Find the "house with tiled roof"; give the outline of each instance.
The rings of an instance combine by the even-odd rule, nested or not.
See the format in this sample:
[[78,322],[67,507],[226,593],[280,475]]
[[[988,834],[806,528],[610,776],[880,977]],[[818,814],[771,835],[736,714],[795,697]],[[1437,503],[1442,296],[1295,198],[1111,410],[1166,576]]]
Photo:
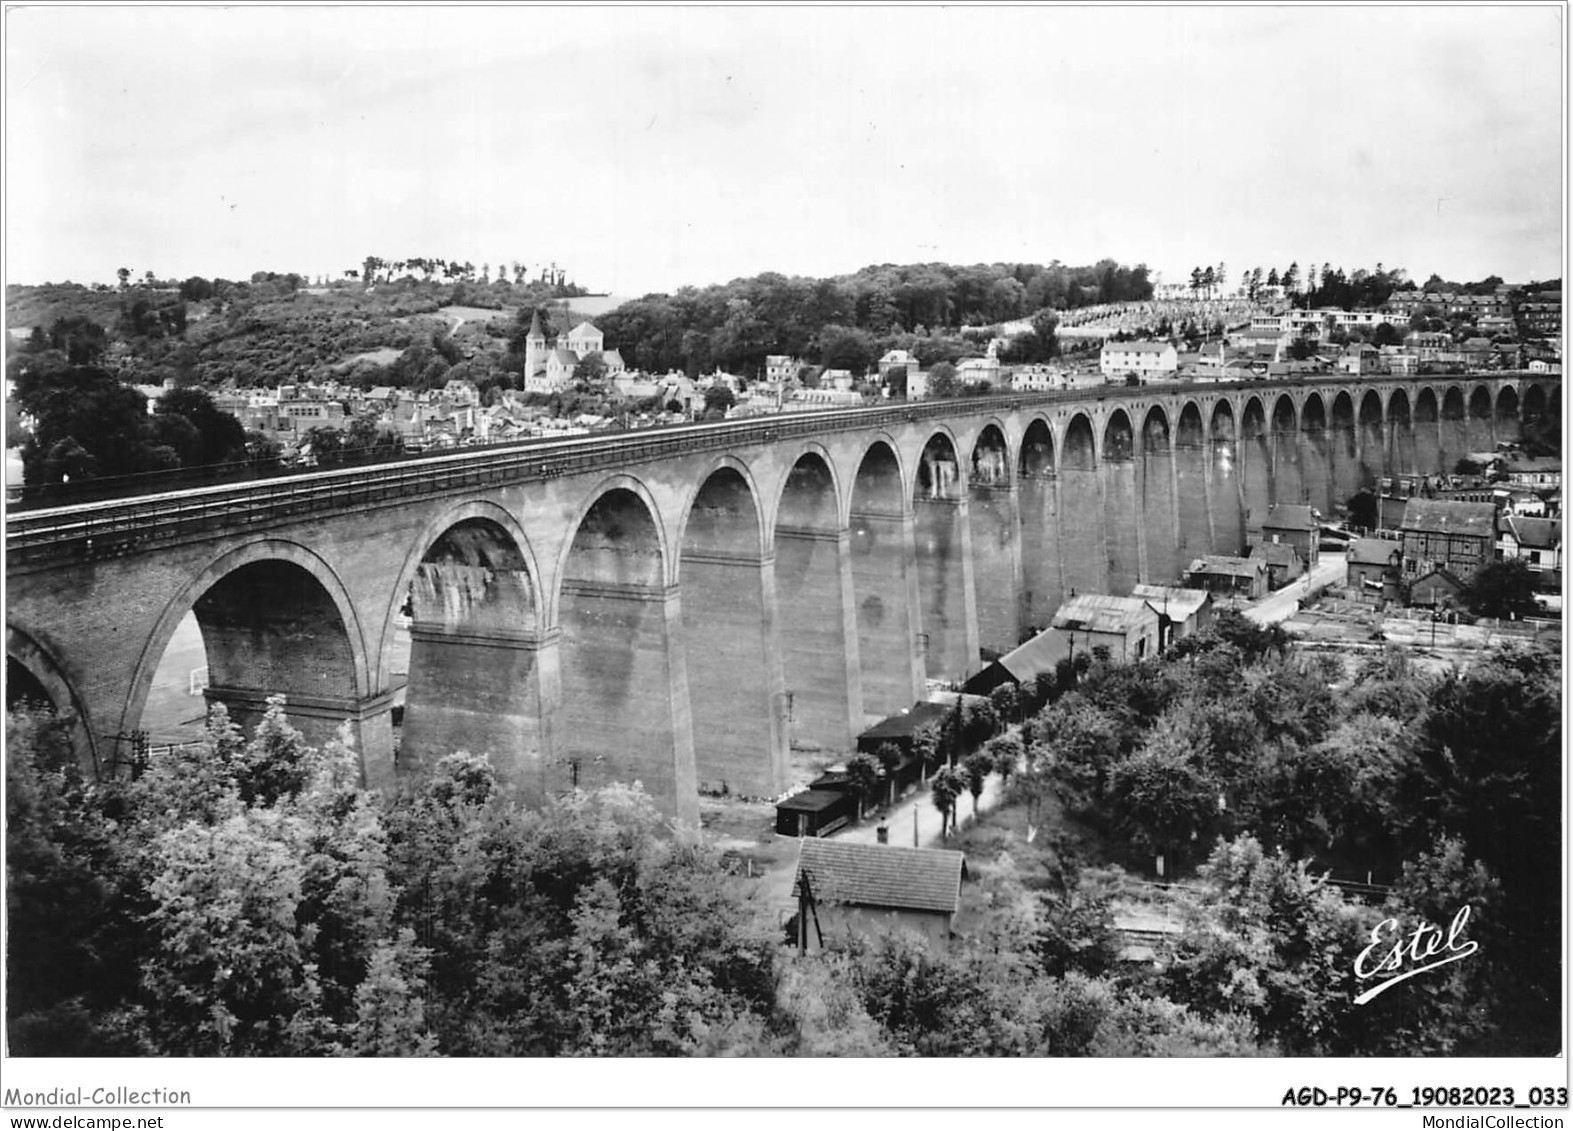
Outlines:
[[1317,513],[1311,506],[1302,504],[1273,504],[1261,524],[1262,541],[1270,543],[1281,543],[1293,546],[1308,569],[1313,569],[1319,560],[1320,524]]
[[1494,503],[1417,498],[1407,501],[1401,527],[1404,577],[1412,581],[1438,567],[1443,567],[1460,582],[1467,583],[1481,567],[1494,558],[1497,529],[1497,509]]
[[1389,539],[1373,538],[1358,538],[1351,541],[1346,551],[1346,586],[1352,598],[1362,602],[1392,601],[1397,599],[1402,551],[1400,543]]
[[1258,560],[1266,563],[1268,570],[1268,588],[1273,591],[1281,588],[1302,576],[1305,571],[1305,563],[1293,545],[1282,543],[1263,542],[1252,545],[1247,560]]
[[1503,518],[1497,545],[1498,556],[1505,560],[1522,560],[1541,581],[1553,585],[1560,584],[1561,519],[1508,515]]
[[821,933],[826,940],[852,933],[873,937],[891,931],[909,931],[927,940],[931,946],[944,950],[949,945],[953,919],[959,907],[961,885],[967,874],[964,854],[959,851],[862,844],[807,837],[800,844],[794,885],[800,895],[805,879],[814,899],[814,912],[805,924],[808,948],[818,949]]

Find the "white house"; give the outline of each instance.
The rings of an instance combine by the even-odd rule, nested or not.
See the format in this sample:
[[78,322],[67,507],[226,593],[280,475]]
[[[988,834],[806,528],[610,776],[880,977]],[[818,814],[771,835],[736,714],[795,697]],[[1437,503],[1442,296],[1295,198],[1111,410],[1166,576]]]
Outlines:
[[1104,377],[1121,377],[1131,373],[1140,376],[1175,373],[1178,368],[1178,353],[1173,343],[1152,341],[1106,342],[1100,354],[1100,368]]

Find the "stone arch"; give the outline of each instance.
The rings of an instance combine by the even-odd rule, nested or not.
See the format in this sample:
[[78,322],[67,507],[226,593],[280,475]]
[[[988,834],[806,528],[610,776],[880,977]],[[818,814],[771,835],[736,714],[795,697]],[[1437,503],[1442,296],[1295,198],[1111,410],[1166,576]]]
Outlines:
[[1186,400],[1182,405],[1175,424],[1174,443],[1177,448],[1201,448],[1205,445],[1207,433],[1200,404],[1193,400]]
[[[643,514],[648,518],[649,529],[639,526],[639,534],[649,534],[653,539],[652,545],[658,561],[658,570],[652,576],[649,570],[641,570],[640,584],[663,586],[670,583],[672,570],[670,553],[660,509],[650,489],[638,477],[617,473],[599,482],[589,491],[566,528],[574,533],[564,539],[559,555],[556,592],[547,603],[547,624],[557,623],[560,618],[560,591],[586,523],[595,514],[597,524],[603,523],[609,515],[609,510],[628,503],[624,496],[631,496],[643,505]],[[603,499],[617,494],[611,508],[602,507]]]
[[418,571],[436,543],[447,531],[464,523],[477,520],[491,524],[504,534],[522,557],[523,565],[534,587],[534,621],[537,626],[546,624],[546,596],[533,546],[523,527],[512,513],[502,506],[489,500],[474,499],[463,502],[443,511],[428,522],[416,542],[408,552],[384,612],[377,652],[377,663],[373,676],[376,686],[385,686],[391,674],[391,663],[401,612],[405,608]]
[[1103,526],[1107,565],[1107,593],[1124,597],[1140,581],[1145,580],[1141,497],[1141,468],[1136,457],[1137,438],[1129,414],[1122,408],[1116,408],[1108,416],[1102,434],[1099,474],[1103,487]]
[[969,485],[1011,486],[1012,481],[1012,467],[1005,430],[997,421],[989,419],[980,430],[972,446],[968,479]]
[[1271,429],[1276,435],[1293,435],[1299,431],[1299,421],[1295,402],[1289,394],[1285,393],[1279,395],[1274,402],[1271,420]]
[[1388,473],[1390,464],[1387,448],[1382,400],[1380,394],[1374,389],[1367,389],[1359,401],[1357,426],[1359,431],[1361,474],[1361,485],[1374,485],[1379,478]]
[[92,733],[80,698],[71,680],[52,652],[34,636],[7,621],[7,711],[22,699],[41,699],[59,716],[70,716],[71,741],[84,770],[100,777],[105,769],[98,740]]
[[1065,429],[1060,466],[1062,470],[1095,471],[1099,462],[1099,453],[1091,419],[1084,413],[1078,411],[1068,422]]
[[1142,414],[1141,437],[1141,450],[1144,455],[1155,455],[1165,453],[1171,450],[1172,437],[1169,416],[1161,404],[1154,403]]
[[[724,541],[748,546],[748,553],[763,554],[768,542],[760,496],[751,471],[744,462],[731,455],[723,455],[714,460],[698,478],[698,485],[683,508],[675,540],[677,546],[685,549]],[[680,551],[675,564],[677,580],[681,581],[682,555]]]
[[702,788],[748,796],[773,796],[788,785],[783,670],[772,602],[766,603],[775,578],[765,553],[765,535],[757,492],[748,468],[733,457],[721,457],[701,479],[679,528],[677,573],[681,589],[682,626],[697,779]]
[[1489,388],[1483,383],[1474,385],[1469,394],[1466,427],[1471,451],[1490,451],[1495,445],[1495,419],[1494,406]]
[[1402,387],[1392,391],[1388,399],[1385,412],[1385,425],[1389,440],[1391,453],[1390,472],[1398,476],[1415,476],[1419,474],[1413,413],[1408,395]]
[[1440,407],[1436,392],[1431,386],[1422,386],[1415,394],[1413,410],[1413,420],[1416,472],[1425,476],[1433,476],[1446,470],[1443,465],[1440,424]]
[[[971,568],[970,585],[975,602],[976,634],[979,646],[1002,654],[1015,648],[1020,643],[1023,573],[1019,495],[1004,427],[990,418],[978,432],[971,451],[967,478],[968,504],[967,518]],[[952,571],[963,587],[968,586],[969,572],[964,568]],[[975,653],[967,662],[976,664]]]
[[1312,391],[1306,398],[1300,413],[1300,425],[1301,431],[1308,434],[1326,431],[1328,424],[1326,406],[1319,392]]
[[1504,383],[1498,392],[1495,404],[1495,422],[1498,436],[1517,436],[1519,431],[1519,420],[1521,405],[1518,389],[1511,384]]
[[1021,614],[1026,626],[1038,630],[1046,628],[1063,599],[1062,542],[1054,430],[1045,417],[1036,414],[1028,421],[1021,438],[1017,461],[1017,479],[1020,494],[1022,587]]
[[864,451],[850,482],[849,546],[863,710],[880,718],[912,706],[922,686],[922,658],[916,647],[919,612],[911,498],[907,491],[898,446],[886,436],[875,437]]
[[843,572],[843,555],[850,555],[835,464],[821,446],[811,445],[797,455],[783,481],[771,536],[778,615],[783,691],[786,698],[785,725],[788,746],[842,749],[863,727],[861,681],[856,634],[847,632],[847,617],[855,608],[850,576]]
[[687,706],[687,673],[678,628],[681,609],[672,580],[675,573],[659,509],[646,486],[635,477],[617,474],[599,482],[569,528],[558,573],[555,622],[561,633],[558,645],[562,726],[554,732],[553,747],[558,756],[547,775],[549,790],[593,787],[610,782],[640,782],[661,809],[685,822],[697,822],[698,808],[692,722]]
[[1268,432],[1267,418],[1265,406],[1261,398],[1253,395],[1246,399],[1241,411],[1240,424],[1240,440],[1253,442],[1261,440]]
[[1124,408],[1116,408],[1110,413],[1103,430],[1099,450],[1099,462],[1104,465],[1109,462],[1131,460],[1135,455],[1135,431],[1129,415]]
[[1017,461],[1017,481],[1038,477],[1052,477],[1056,470],[1054,437],[1052,428],[1043,416],[1034,416],[1028,423],[1024,431]]
[[926,439],[919,458],[913,480],[913,500],[956,499],[961,498],[967,488],[959,449],[954,436],[948,429],[939,429]]
[[[548,737],[539,661],[543,640],[543,590],[528,539],[519,524],[506,509],[485,500],[473,500],[443,512],[423,531],[394,595],[407,594],[407,604],[391,614],[385,636],[391,641],[400,615],[408,611],[410,643],[404,723],[398,761],[400,771],[422,771],[457,749],[489,756],[501,779],[532,803],[544,800]],[[391,659],[386,678],[393,679]]]
[[1209,434],[1214,443],[1225,443],[1232,444],[1238,440],[1238,429],[1233,404],[1226,398],[1220,398],[1214,403],[1209,420]]
[[[186,612],[195,613],[208,657],[210,684],[208,699],[226,702],[233,720],[247,730],[261,714],[263,696],[284,693],[289,717],[312,746],[332,740],[341,721],[357,718],[358,704],[374,691],[362,624],[344,582],[320,556],[296,542],[262,536],[225,551],[182,588],[165,607],[142,651],[120,721],[121,734],[137,729],[157,667]],[[368,782],[379,782],[388,768],[370,762],[374,755],[363,742],[359,745]],[[263,665],[245,677],[246,656]],[[308,661],[317,670],[314,678],[303,669]]]
[[1300,446],[1300,467],[1305,497],[1312,505],[1329,513],[1334,502],[1331,472],[1331,440],[1326,405],[1320,393],[1312,391],[1305,398],[1300,408],[1299,440]]
[[977,627],[967,536],[966,508],[970,487],[955,436],[946,428],[931,432],[924,444],[913,479],[914,552],[917,570],[921,632],[917,638],[929,678],[949,679],[964,678],[975,667]]
[[875,437],[864,450],[848,483],[849,497],[848,511],[850,515],[862,509],[872,509],[887,513],[902,513],[908,509],[908,501],[904,485],[907,476],[900,457],[899,446],[888,436],[882,434]]
[[1522,410],[1525,421],[1544,419],[1546,414],[1547,399],[1544,387],[1537,382],[1530,382],[1523,390]]
[[1277,495],[1274,477],[1274,446],[1266,402],[1260,396],[1250,395],[1245,399],[1240,416],[1239,473],[1244,503],[1246,541],[1254,541]]
[[822,444],[809,441],[793,458],[770,515],[773,520],[769,525],[767,546],[775,546],[781,527],[834,531],[845,525],[845,495],[837,462]]

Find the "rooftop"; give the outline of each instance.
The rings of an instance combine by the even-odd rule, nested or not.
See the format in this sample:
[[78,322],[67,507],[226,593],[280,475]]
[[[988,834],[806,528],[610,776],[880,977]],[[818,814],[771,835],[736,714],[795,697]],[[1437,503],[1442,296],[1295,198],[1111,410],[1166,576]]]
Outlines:
[[1311,531],[1317,530],[1319,525],[1314,515],[1312,507],[1308,505],[1276,504],[1271,507],[1262,525],[1264,529],[1269,528],[1282,530]]
[[1192,616],[1212,598],[1208,590],[1181,587],[1138,584],[1133,588],[1132,596],[1144,598],[1151,607],[1175,621],[1183,621]]
[[1192,561],[1186,573],[1195,574],[1212,574],[1253,577],[1261,573],[1265,568],[1265,563],[1235,556],[1207,555]]
[[1084,594],[1067,599],[1054,614],[1052,625],[1055,629],[1066,630],[1124,633],[1146,618],[1156,616],[1156,612],[1148,601],[1140,597],[1122,597],[1099,594]]
[[796,874],[809,871],[814,897],[821,902],[953,914],[958,907],[961,881],[965,875],[965,854],[952,850],[911,848],[887,845],[867,845],[812,838],[801,843]]
[[1389,565],[1395,557],[1401,556],[1401,547],[1399,543],[1387,539],[1369,538],[1358,538],[1349,543],[1346,560],[1347,564],[1370,565]]
[[1537,549],[1553,549],[1560,544],[1560,520],[1556,519],[1515,516],[1508,516],[1505,521],[1505,525],[1521,546]]
[[1494,535],[1496,524],[1496,508],[1493,503],[1413,498],[1409,500],[1405,508],[1402,529],[1407,532],[1470,535],[1489,538]]

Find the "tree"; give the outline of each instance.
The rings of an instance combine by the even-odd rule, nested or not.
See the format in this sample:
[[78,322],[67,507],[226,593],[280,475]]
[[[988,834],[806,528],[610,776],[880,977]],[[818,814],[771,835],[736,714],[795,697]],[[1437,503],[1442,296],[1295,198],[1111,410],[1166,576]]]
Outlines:
[[1356,528],[1369,530],[1378,527],[1378,509],[1379,503],[1375,493],[1368,488],[1362,488],[1347,500],[1345,505],[1349,525]]
[[993,758],[987,750],[980,749],[972,752],[963,760],[961,768],[966,780],[968,792],[972,795],[974,816],[976,819],[978,803],[988,776],[995,769]]
[[859,815],[861,818],[864,807],[877,791],[881,775],[881,764],[874,756],[863,752],[854,753],[846,762],[846,771],[859,796]]
[[[50,375],[47,386],[34,382],[31,372],[17,387],[18,402],[37,418],[36,429],[21,453],[27,483],[59,482],[65,472],[55,446],[68,439],[73,442],[63,450],[74,452],[79,448],[91,455],[91,473],[100,476],[127,475],[167,466],[173,453],[161,454],[155,447],[144,396],[100,369],[78,366]],[[88,465],[76,456],[85,475]]]
[[894,804],[895,777],[903,759],[900,747],[890,742],[880,743],[875,752],[875,757],[880,766],[882,775],[887,783],[887,804]]
[[246,446],[245,431],[239,420],[231,414],[218,409],[209,393],[199,388],[175,388],[165,392],[155,404],[155,418],[173,418],[183,420],[191,426],[191,436],[184,447],[175,448],[184,467],[225,463],[243,458]]
[[930,369],[928,390],[930,397],[945,398],[958,396],[961,391],[961,384],[954,365],[945,361],[936,364]]
[[704,395],[705,411],[707,415],[714,414],[718,417],[724,417],[728,410],[736,404],[736,397],[732,390],[725,385],[717,384],[705,390]]
[[573,376],[575,382],[588,386],[600,385],[605,379],[608,370],[602,354],[598,351],[592,351],[579,360],[574,369]]
[[951,822],[956,801],[968,788],[966,776],[957,767],[945,766],[935,773],[931,782],[931,796],[934,806],[941,812],[942,818],[941,838],[948,836],[947,829]]
[[1463,597],[1471,612],[1478,616],[1511,619],[1534,615],[1540,609],[1535,597],[1537,578],[1522,559],[1513,558],[1488,562],[1478,570],[1465,587]]

